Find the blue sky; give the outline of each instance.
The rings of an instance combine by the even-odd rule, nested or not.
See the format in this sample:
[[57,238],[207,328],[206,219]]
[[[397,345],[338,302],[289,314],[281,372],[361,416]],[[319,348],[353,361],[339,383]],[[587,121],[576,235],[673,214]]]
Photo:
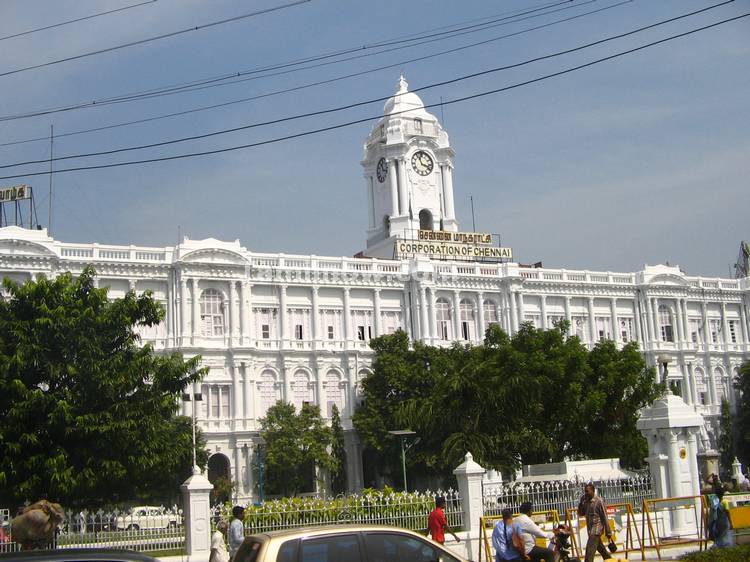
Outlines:
[[[750,206],[750,18],[746,18],[563,76],[438,110],[456,151],[455,200],[462,230],[471,230],[470,195],[475,201],[477,230],[498,233],[520,261],[574,269],[629,271],[667,260],[693,274],[728,276],[741,239],[749,239],[747,211]],[[362,145],[373,124],[364,123],[326,133],[246,150],[184,160],[60,174],[54,177],[53,236],[64,241],[154,245],[171,245],[182,235],[235,240],[254,251],[350,256],[364,247],[367,212],[361,165]],[[341,63],[181,94],[0,122],[0,144],[48,135],[51,123],[59,134],[254,96],[385,65],[396,66],[349,79],[209,111],[57,139],[54,151],[59,156],[156,142],[392,95],[401,70],[413,88],[570,48],[718,3],[688,0],[660,1],[574,0],[566,10],[448,39]],[[314,0],[294,7],[142,45],[1,77],[0,116],[7,116],[231,73],[397,38],[547,5],[555,1],[378,1]],[[0,73],[284,4],[285,0],[254,2],[223,0],[159,0],[136,8],[0,42]],[[433,103],[510,85],[749,11],[750,1],[739,0],[714,10],[580,52],[423,92],[423,101]],[[159,148],[68,162],[76,165],[97,164],[240,145],[383,113],[381,102],[339,113]],[[0,4],[0,37],[132,4],[139,0],[3,0]],[[420,62],[403,61],[610,6],[598,13]],[[0,147],[0,164],[49,158],[48,141]],[[26,182],[36,187],[38,213],[46,224],[48,176],[0,180],[0,186]],[[37,166],[0,170],[25,174]]]

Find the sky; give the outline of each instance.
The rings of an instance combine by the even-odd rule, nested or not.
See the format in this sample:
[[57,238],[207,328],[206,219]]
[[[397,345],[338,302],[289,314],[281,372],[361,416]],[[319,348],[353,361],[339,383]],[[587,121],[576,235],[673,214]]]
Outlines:
[[[54,156],[59,157],[151,144],[373,100],[355,108],[146,149],[53,162],[54,169],[105,164],[220,149],[265,141],[356,120],[371,120],[321,133],[219,154],[135,165],[53,174],[52,237],[67,242],[161,246],[175,244],[181,236],[236,240],[253,252],[350,256],[364,248],[367,223],[366,185],[360,163],[365,140],[403,72],[411,90],[570,49],[721,3],[692,0],[548,0],[464,1],[265,0],[1,0],[0,5],[0,145],[0,167],[0,187],[26,183],[35,187],[37,214],[44,227],[49,224],[49,175],[22,175],[49,170],[49,163],[8,165],[50,158],[49,127],[54,126]],[[452,100],[521,83],[749,12],[750,0],[737,0],[702,13],[578,51],[420,91],[424,103],[445,105],[430,109],[443,123],[455,152],[454,194],[460,230],[472,231],[470,196],[474,200],[476,231],[498,233],[519,262],[543,262],[545,267],[623,272],[640,270],[644,265],[669,262],[692,275],[729,276],[741,241],[750,239],[750,16],[578,70],[459,103]],[[243,80],[212,82],[213,87],[110,104],[101,100],[238,73]],[[223,107],[81,134],[71,133],[218,104]],[[119,8],[128,9],[14,37],[9,36]],[[278,9],[213,26],[206,24],[274,8]],[[21,115],[86,104],[81,108],[17,118]],[[197,27],[192,31],[146,42],[141,40]],[[330,56],[301,66],[298,60]]]

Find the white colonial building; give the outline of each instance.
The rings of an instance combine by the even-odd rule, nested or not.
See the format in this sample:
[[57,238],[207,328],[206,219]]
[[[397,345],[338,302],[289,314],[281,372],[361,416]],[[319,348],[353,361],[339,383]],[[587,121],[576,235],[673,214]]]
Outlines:
[[[462,249],[481,250],[478,255],[499,257],[481,236],[460,238],[453,205],[452,150],[445,130],[402,79],[397,94],[386,103],[384,117],[375,125],[365,144],[364,171],[369,213],[366,250],[354,258],[255,253],[235,241],[184,239],[178,246],[146,247],[68,243],[52,239],[45,231],[12,227],[0,228],[0,275],[20,282],[67,271],[77,273],[90,263],[97,269],[99,285],[109,287],[111,297],[150,290],[167,311],[165,322],[141,335],[158,350],[179,350],[187,357],[200,354],[209,373],[193,391],[203,393],[196,415],[206,436],[214,470],[230,472],[242,499],[256,496],[254,460],[260,419],[279,398],[301,406],[305,401],[318,404],[327,419],[335,403],[342,413],[347,438],[349,486],[356,490],[363,485],[361,451],[350,421],[358,400],[358,381],[368,373],[371,355],[367,340],[403,328],[412,339],[445,346],[455,341],[480,343],[486,327],[494,322],[513,334],[524,321],[546,329],[559,319],[568,319],[573,333],[590,346],[607,337],[620,345],[636,339],[648,363],[678,386],[685,401],[707,421],[702,448],[713,446],[721,399],[736,403],[731,383],[743,361],[750,359],[750,280],[689,277],[677,267],[661,265],[621,273],[523,267],[509,260],[489,262],[461,256]],[[184,402],[183,413],[192,415],[192,402]],[[438,231],[432,245],[425,231]],[[436,260],[436,254],[454,258]]]

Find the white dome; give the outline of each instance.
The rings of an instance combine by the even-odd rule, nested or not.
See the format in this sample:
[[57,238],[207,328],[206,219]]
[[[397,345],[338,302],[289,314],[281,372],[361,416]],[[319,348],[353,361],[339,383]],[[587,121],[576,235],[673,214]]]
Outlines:
[[394,96],[388,99],[384,106],[384,111],[385,115],[392,114],[402,115],[406,112],[410,112],[408,116],[413,116],[417,113],[427,116],[432,117],[424,108],[424,104],[421,99],[417,94],[408,91],[408,84],[401,74],[399,81],[397,90]]

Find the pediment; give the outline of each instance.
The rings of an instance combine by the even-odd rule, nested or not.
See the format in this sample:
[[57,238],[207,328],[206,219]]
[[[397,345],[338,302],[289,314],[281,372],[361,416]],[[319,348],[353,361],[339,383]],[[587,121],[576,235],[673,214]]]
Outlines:
[[659,274],[650,278],[648,282],[652,285],[686,286],[689,286],[689,283],[682,277],[678,275],[670,274]]
[[236,252],[230,250],[219,248],[200,248],[189,252],[180,257],[180,261],[190,263],[205,263],[231,265],[236,265],[247,266],[250,262],[244,256]]
[[57,257],[57,254],[47,247],[39,243],[16,239],[0,239],[0,253],[7,255],[20,256],[34,256]]

